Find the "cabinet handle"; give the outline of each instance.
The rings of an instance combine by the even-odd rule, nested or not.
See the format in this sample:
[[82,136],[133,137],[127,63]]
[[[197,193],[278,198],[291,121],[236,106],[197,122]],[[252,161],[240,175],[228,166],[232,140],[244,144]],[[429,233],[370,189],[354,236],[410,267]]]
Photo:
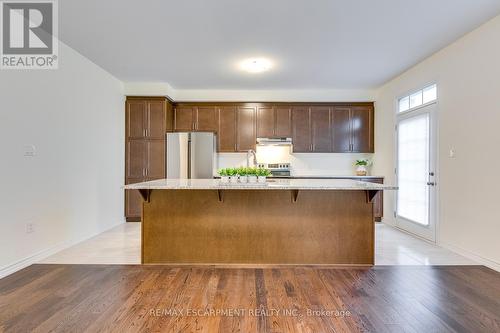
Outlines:
[[148,172],[148,168],[145,168],[145,175],[148,176],[149,170]]

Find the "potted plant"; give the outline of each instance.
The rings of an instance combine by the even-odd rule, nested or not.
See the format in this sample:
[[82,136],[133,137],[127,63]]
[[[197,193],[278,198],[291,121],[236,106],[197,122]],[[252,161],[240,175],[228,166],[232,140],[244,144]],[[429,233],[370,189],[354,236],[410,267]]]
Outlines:
[[262,168],[258,168],[256,172],[256,174],[258,177],[258,182],[261,183],[265,183],[266,181],[266,177],[271,175],[271,173],[269,170]]
[[357,166],[356,171],[356,175],[359,176],[366,176],[368,172],[367,169],[368,164],[369,166],[370,161],[367,159],[360,159],[355,161],[355,166]]
[[238,178],[237,169],[233,168],[227,168],[227,173],[229,177],[229,182],[232,183],[236,183],[238,182]]
[[242,183],[247,183],[248,181],[248,176],[247,169],[249,168],[241,167],[237,169],[237,173],[239,176],[239,181]]
[[248,182],[251,183],[257,183],[257,169],[255,168],[247,168],[247,172]]
[[228,169],[221,169],[217,171],[220,177],[221,181],[221,183],[229,183],[229,176],[227,170]]

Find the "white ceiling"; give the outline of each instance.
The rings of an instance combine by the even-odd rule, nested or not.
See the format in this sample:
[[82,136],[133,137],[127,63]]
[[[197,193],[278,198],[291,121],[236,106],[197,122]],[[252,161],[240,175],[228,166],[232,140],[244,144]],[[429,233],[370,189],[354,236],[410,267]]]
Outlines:
[[[123,81],[168,82],[174,89],[365,89],[377,87],[455,40],[500,13],[500,0],[181,0],[65,0],[59,2],[59,29],[60,39]],[[276,65],[267,73],[251,74],[239,71],[236,62],[248,57],[269,57]]]

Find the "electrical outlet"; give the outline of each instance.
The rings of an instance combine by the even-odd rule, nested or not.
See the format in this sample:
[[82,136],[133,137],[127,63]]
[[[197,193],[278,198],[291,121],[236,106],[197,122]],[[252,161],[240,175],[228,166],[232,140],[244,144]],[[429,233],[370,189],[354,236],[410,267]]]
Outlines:
[[26,223],[26,233],[33,233],[35,231],[35,227],[34,223],[28,222],[30,223]]
[[36,154],[36,147],[33,145],[24,145],[24,156],[29,157],[34,157]]

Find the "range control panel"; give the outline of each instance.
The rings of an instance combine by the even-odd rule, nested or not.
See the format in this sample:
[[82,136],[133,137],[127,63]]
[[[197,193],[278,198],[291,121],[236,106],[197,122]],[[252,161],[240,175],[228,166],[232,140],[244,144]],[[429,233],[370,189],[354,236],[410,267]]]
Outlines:
[[257,165],[259,168],[263,168],[267,169],[271,172],[273,177],[290,177],[290,163],[260,163]]

